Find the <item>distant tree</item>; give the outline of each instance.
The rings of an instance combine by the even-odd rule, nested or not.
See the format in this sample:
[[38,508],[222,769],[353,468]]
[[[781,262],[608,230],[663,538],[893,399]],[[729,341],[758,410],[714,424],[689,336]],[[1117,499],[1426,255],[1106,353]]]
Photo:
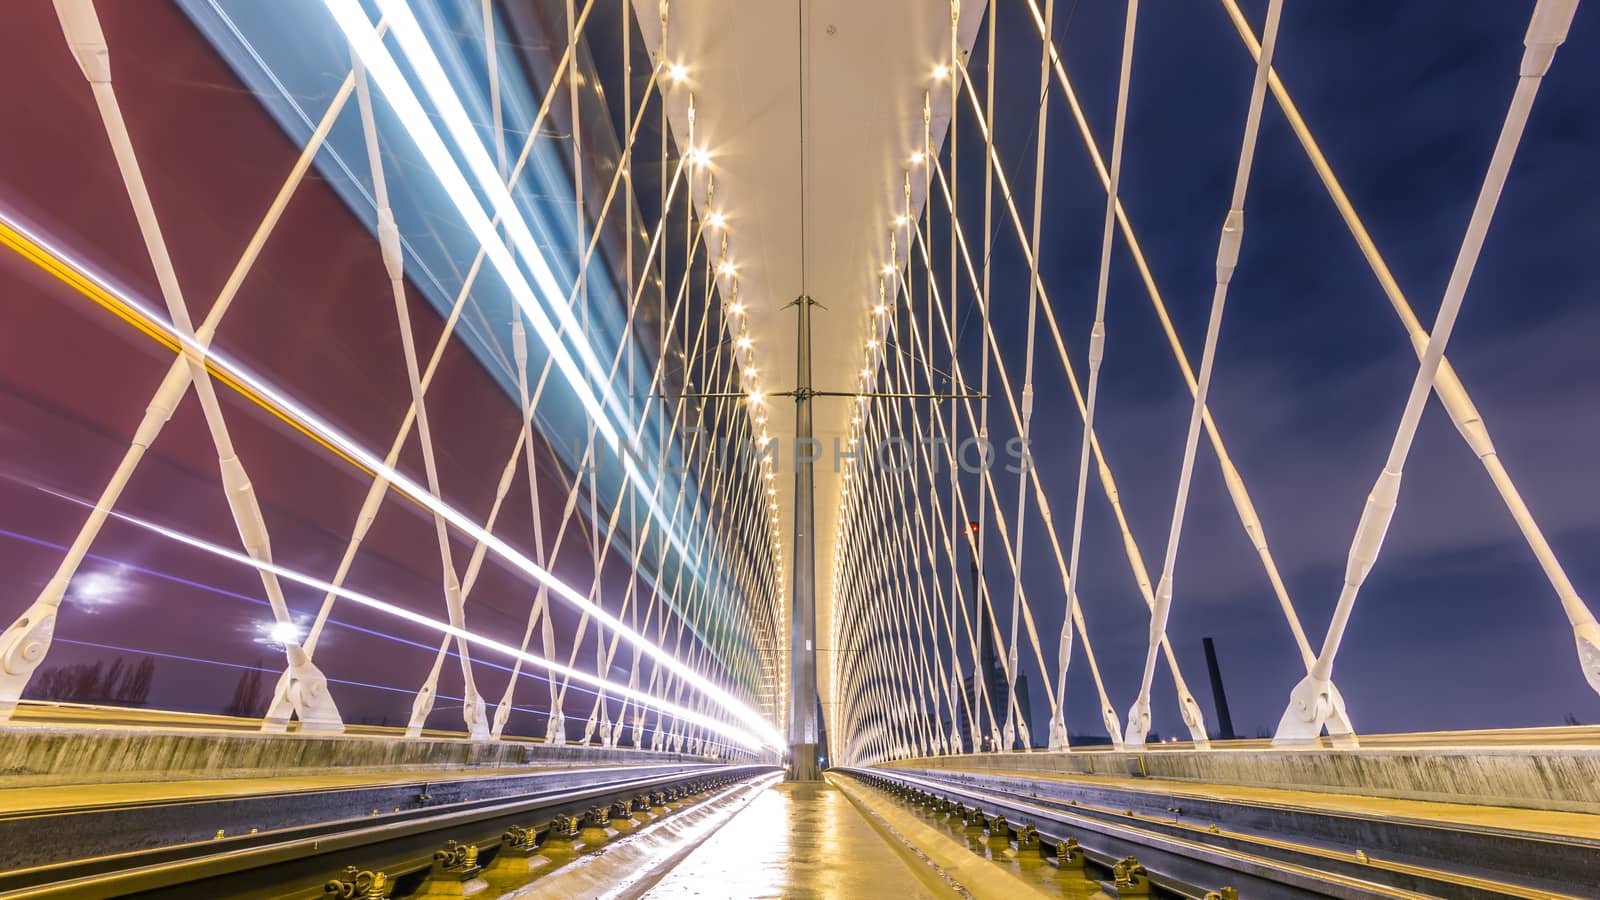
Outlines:
[[153,679],[155,664],[154,658],[146,657],[128,675],[120,686],[116,699],[121,705],[144,706],[148,701]]
[[98,684],[101,662],[90,664],[78,664],[41,669],[29,684],[29,694],[41,700],[70,701],[81,701],[85,695],[85,687]]
[[262,691],[262,672],[259,666],[244,670],[239,677],[232,699],[222,712],[226,715],[249,718],[258,718],[266,714],[268,702]]
[[91,663],[80,663],[40,670],[30,684],[29,695],[39,699],[83,703],[141,706],[148,702],[155,665],[154,660],[148,656],[135,666],[129,667],[122,657],[117,657],[107,669],[102,659]]
[[93,664],[68,667],[73,674],[69,682],[68,695],[59,699],[77,700],[81,702],[92,702],[98,698],[103,682],[103,663],[97,659]]
[[91,698],[91,702],[105,703],[111,701],[119,695],[127,673],[123,658],[119,656],[112,663],[102,677],[99,684],[95,686]]

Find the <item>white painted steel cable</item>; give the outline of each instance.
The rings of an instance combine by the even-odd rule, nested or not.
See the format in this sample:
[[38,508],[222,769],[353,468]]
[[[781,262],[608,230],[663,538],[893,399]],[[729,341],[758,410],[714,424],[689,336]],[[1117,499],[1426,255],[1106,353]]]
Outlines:
[[[1517,85],[1498,137],[1434,323],[1384,465],[1366,501],[1350,547],[1341,591],[1320,653],[1311,670],[1293,690],[1274,739],[1274,744],[1302,744],[1316,741],[1331,710],[1330,686],[1333,665],[1356,599],[1382,547],[1398,498],[1404,466],[1449,340],[1543,78],[1566,37],[1578,0],[1537,0],[1524,40],[1525,47]],[[1270,19],[1261,54],[1263,70],[1271,61],[1273,37]]]
[[[74,576],[134,472],[190,386],[190,369],[186,359],[175,358],[143,414],[126,451],[51,577],[33,603],[10,629],[0,636],[0,651],[7,654],[6,672],[0,679],[0,723],[9,718],[29,677],[48,651],[49,639],[61,603]],[[262,217],[194,336],[199,344],[207,348],[287,206],[354,90],[354,73],[346,75]],[[301,645],[309,657],[313,650],[310,637]],[[378,23],[380,34],[387,24]]]
[[[1095,453],[1102,488],[1112,506],[1133,577],[1147,608],[1155,606],[1152,584],[1136,541],[1131,532],[1109,464],[1097,436],[1091,436],[1091,446]],[[1169,642],[1163,639],[1162,645],[1192,740],[1202,744],[1207,740],[1203,718],[1178,666]],[[1041,279],[1037,284],[1043,311],[1075,401],[1082,417],[1086,412],[1086,403],[1070,361],[1046,288]],[[1011,194],[1002,163],[990,142],[991,151],[996,153],[996,173],[1018,243],[1025,255],[1030,253],[1025,230]],[[1102,714],[1114,744],[1120,744],[1122,731],[1115,711],[1107,702],[1103,704]],[[1149,276],[1130,229],[1124,227],[1123,231],[1142,273]],[[981,108],[973,87],[968,80],[965,92],[974,111],[981,116]],[[1035,478],[1035,497],[1043,509],[1049,501]],[[1059,565],[1064,569],[1061,550],[1058,543],[1055,548]],[[1118,208],[1119,221],[1127,224],[1120,202]],[[1076,615],[1080,637],[1088,635]],[[1153,281],[1146,277],[1146,288],[1153,288]],[[1064,584],[1069,582],[1069,574],[1063,571]],[[1187,360],[1180,360],[1180,364],[1187,372]],[[1074,105],[1075,116],[1082,112]],[[1219,450],[1219,456],[1225,458],[1225,451]],[[1086,658],[1090,658],[1086,642]],[[1211,423],[1207,412],[1208,429]]]
[[[1055,528],[1048,498],[1043,489],[1037,466],[1029,466],[1025,473],[1033,483],[1034,491],[1053,549],[1064,592],[1070,590],[1070,578]],[[1096,686],[1102,697],[1103,714],[1107,717],[1109,731],[1117,732],[1115,715],[1106,696],[1083,621],[1081,610],[1073,607],[1073,619],[1085,641],[1085,648]],[[998,349],[998,339],[991,328],[985,327],[984,339],[995,348],[995,356],[1002,361],[997,366],[1013,423],[1019,434],[1022,429],[1020,409]],[[1024,236],[1020,219],[992,143],[986,141],[995,165],[995,170],[1018,238],[1031,266],[1032,252]],[[1029,637],[1042,672],[1047,672],[1029,604],[1024,590],[1021,595],[1022,618],[1029,630]],[[962,232],[958,230],[958,247],[970,284],[977,286],[977,276]],[[1034,282],[1039,294],[1040,305],[1045,309],[1048,321],[1053,319],[1041,279],[1035,278]],[[933,168],[938,177],[938,183],[948,203],[951,188],[936,160]],[[998,492],[986,473],[986,481],[991,500],[999,514],[1000,504]],[[1002,519],[997,518],[1009,557],[1011,544]],[[1047,681],[1046,690],[1053,705],[1055,696],[1051,684]]]
[[[922,428],[914,400],[907,402],[918,453],[913,458],[911,491],[919,500],[915,503],[918,535],[922,541],[933,588],[933,596],[930,606],[938,608],[946,628],[946,637],[951,650],[951,664],[947,675],[942,665],[940,675],[945,687],[946,703],[951,712],[951,731],[948,736],[941,732],[939,744],[953,752],[959,752],[960,744],[957,726],[959,719],[958,697],[961,704],[966,702],[966,694],[962,687],[959,648],[954,627],[954,618],[944,604],[939,585],[937,557],[932,534],[922,510],[920,476],[923,468],[928,468],[929,488],[927,496],[935,517],[944,520],[939,510],[932,457],[921,438]],[[902,353],[895,353],[895,361],[907,393],[915,393],[914,365],[909,371]],[[899,342],[898,308],[889,318],[890,330],[886,336],[893,338],[898,348]],[[907,302],[908,320],[914,325],[914,314]],[[933,615],[929,608],[930,631],[935,630]],[[923,590],[919,563],[919,591]],[[934,640],[937,658],[938,640],[936,634]],[[914,357],[918,345],[912,347]],[[896,406],[897,423],[900,415]],[[969,718],[973,714],[969,706]]]
[[[391,208],[369,88],[359,57],[353,57],[359,115],[370,168],[377,214],[376,231],[395,309],[428,491],[437,499],[442,496],[440,480],[418,362],[405,287],[404,259],[398,227]],[[444,597],[449,622],[457,629],[465,629],[464,599],[444,517],[435,511],[432,517],[440,556]],[[463,677],[463,715],[469,737],[480,740],[489,738],[487,715],[472,672],[469,646],[464,638],[457,637],[457,654]],[[411,737],[419,736],[433,705],[440,665],[444,659],[440,653],[415,701],[406,734]]]
[[[375,477],[352,526],[351,536],[330,584],[341,586],[376,516],[390,484],[380,475]],[[481,244],[464,278],[421,380],[425,391],[432,381],[460,317],[466,308],[472,287],[481,271],[487,250]],[[528,131],[517,160],[505,182],[507,190],[513,189],[519,182],[563,74],[572,57],[564,54],[556,67],[552,82]],[[327,592],[305,640],[306,653],[313,654],[337,597],[336,592]],[[415,423],[415,408],[408,407],[396,436],[385,459],[385,465],[391,468],[395,465]],[[492,221],[494,228],[500,225],[498,213]],[[380,39],[384,33],[381,27],[377,32]],[[354,87],[353,72],[349,83]],[[585,6],[585,16],[592,3]]]
[[[912,518],[905,501],[906,495],[916,496],[915,459],[908,459],[913,465],[913,483],[908,485],[904,466],[895,466],[888,473],[892,478],[898,518],[892,525],[891,539],[896,546],[892,562],[900,571],[903,584],[900,603],[909,614],[904,623],[916,645],[920,674],[923,680],[922,694],[919,698],[919,709],[924,721],[932,723],[931,732],[924,735],[925,753],[933,753],[944,744],[943,733],[936,727],[942,711],[940,697],[949,693],[948,680],[938,654],[939,642],[918,557],[911,546],[913,530]],[[895,419],[892,432],[888,421],[889,409],[880,407],[881,430],[884,435],[905,433],[899,403],[891,403]],[[901,389],[903,393],[913,393],[912,386],[902,376]],[[930,719],[927,708],[930,704],[933,709]],[[905,370],[902,362],[899,372],[904,376]],[[917,521],[919,528],[922,520],[919,514]]]
[[[996,521],[1007,560],[1015,577],[1019,569],[1019,553],[1004,520],[999,492],[989,468],[983,466],[980,481],[980,518],[984,493],[995,511]],[[1000,378],[1003,391],[1018,434],[1022,430],[1021,413],[1012,384],[998,349],[998,340],[988,320],[984,317],[982,339],[994,347],[995,369]],[[1021,617],[1026,626],[1036,660],[1042,672],[1047,671],[1036,627],[1026,593],[1019,586]],[[976,289],[978,278],[968,250],[964,234],[957,219],[958,258],[964,265],[969,283]],[[951,198],[950,184],[936,159],[933,168],[947,203]],[[951,309],[945,328],[952,341],[957,338],[957,323]],[[972,415],[970,400],[962,399],[962,405],[974,430],[979,430],[980,425]],[[962,390],[966,389],[958,361],[953,367]],[[1047,682],[1044,688],[1054,704],[1053,685]],[[939,293],[935,288],[934,301],[944,315]],[[920,250],[926,260],[929,249],[924,245]],[[1007,670],[1011,665],[1008,658],[1003,657]],[[1036,478],[1036,473],[1030,468],[1027,473]]]
[[[961,372],[959,357],[954,354],[955,331],[952,323],[945,318],[946,310],[936,283],[926,245],[918,233],[918,244],[921,249],[929,303],[930,329],[937,310],[940,329],[952,351],[952,387],[958,392],[966,392],[966,382]],[[953,599],[966,627],[973,659],[975,685],[981,677],[981,626],[969,621],[966,603],[957,575],[960,566],[956,563],[954,525],[950,522],[950,531],[944,531],[947,554],[951,562]],[[974,751],[978,747],[980,731],[987,731],[994,740],[999,738],[999,721],[986,691],[975,689],[974,693],[979,699],[970,701],[975,713],[979,705],[989,716],[989,727],[985,730],[978,715],[973,715],[969,721]],[[954,429],[946,429],[941,417],[939,438],[946,448],[952,482],[958,466]],[[1000,636],[998,621],[984,591],[980,590],[974,600],[987,608],[991,631],[987,638],[998,643]],[[934,380],[932,357],[934,334],[930,331],[923,356],[925,369],[930,382]],[[963,521],[970,521],[971,514],[961,493],[953,492],[951,514],[959,510]],[[909,316],[915,343],[920,347],[923,340],[914,318]],[[969,400],[964,400],[969,424],[976,422]],[[940,515],[941,531],[946,527],[945,517]],[[953,419],[956,403],[951,400]],[[972,548],[970,531],[966,536]]]
[[1244,206],[1266,92],[1266,76],[1275,48],[1283,0],[1269,0],[1262,51],[1251,90],[1239,160],[1229,208],[1219,241],[1213,298],[1181,464],[1161,576],[1156,589],[1156,605],[1151,618],[1150,633],[1140,687],[1130,712],[1123,742],[1130,745],[1144,744],[1150,728],[1150,691],[1159,640],[1164,637],[1174,594],[1174,575],[1204,411],[1213,371],[1222,317],[1230,283],[1239,258],[1244,228]]
[[[940,602],[940,611],[946,624],[948,640],[951,648],[950,693],[948,704],[953,712],[948,745],[952,753],[961,753],[958,704],[966,706],[968,723],[977,723],[977,710],[964,691],[954,612]],[[936,482],[937,465],[921,438],[922,432],[920,418],[913,402],[910,407],[914,431],[918,438],[918,462],[928,470],[929,487],[927,498],[930,517],[939,523],[952,573],[951,606],[960,605],[965,622],[965,605],[957,586],[954,546],[945,530],[946,519],[939,499]],[[889,319],[896,344],[900,342],[898,311],[904,295],[908,328],[912,331],[910,384],[915,384],[916,360],[923,349],[916,325],[911,285],[899,275],[898,231],[890,231],[890,259],[894,261],[894,289],[891,293],[889,307],[893,312]],[[902,210],[907,249],[907,275],[912,272],[910,249],[920,216],[913,216],[910,171],[902,173]],[[933,307],[930,290],[928,296],[929,345],[922,357],[927,389],[930,395],[938,390],[932,365],[932,335]],[[936,602],[942,600],[937,576],[938,564],[932,528],[921,522]],[[938,415],[936,400],[928,401],[930,426],[937,423],[942,427],[943,419]],[[946,445],[952,473],[955,468],[954,447]],[[904,374],[905,360],[897,354],[897,362]],[[974,649],[974,671],[977,671],[977,657]],[[969,623],[967,630],[970,639],[972,630]],[[974,750],[977,744],[973,731]],[[925,184],[925,196],[930,187]]]
[[[1106,210],[1103,225],[1094,321],[1091,328],[1088,355],[1089,372],[1085,410],[1067,570],[1071,573],[1067,593],[1069,608],[1076,608],[1084,514],[1099,378],[1104,353],[1105,321],[1116,208],[1119,192],[1120,174],[1139,0],[1129,0],[1125,20]],[[1071,654],[1071,623],[1064,620],[1058,654],[1057,691],[1058,704],[1052,711],[1049,737],[1051,750],[1065,750],[1070,743],[1065,722],[1065,681]],[[1046,41],[1041,50],[1041,90],[1048,90],[1048,62],[1050,42]],[[1039,248],[1035,240],[1033,250],[1036,268]]]
[[[1580,664],[1592,688],[1600,693],[1600,625],[1572,583],[1510,475],[1488,431],[1487,425],[1447,357],[1442,358],[1433,386],[1457,430],[1482,464],[1553,588],[1573,629],[1579,648]],[[1269,86],[1298,140],[1409,337],[1411,345],[1420,358],[1429,337],[1276,70],[1269,71]],[[1259,41],[1234,0],[1222,2],[1252,58],[1259,55]],[[1278,581],[1274,584],[1291,616],[1291,626],[1309,672],[1315,657]],[[1335,700],[1334,715],[1339,715],[1343,700]],[[1337,724],[1330,718],[1329,731],[1333,732]]]
[[[1034,369],[1038,297],[1037,289],[1048,126],[1048,53],[1041,51],[1032,223],[1026,336],[1019,434],[1024,452],[1031,454],[1030,436],[1034,402]],[[1026,505],[1028,474],[1025,466],[1019,466],[1015,519],[1016,557],[1013,573],[1012,621],[1009,647],[1008,688],[1011,695],[1011,706],[1004,732],[1005,748],[1014,747],[1014,730],[1012,715],[1016,705],[1015,686],[1018,661],[1016,650],[1017,624],[1022,593],[1022,559],[1025,546]],[[994,73],[992,69],[986,84],[986,116],[985,139],[992,142],[994,105],[993,92]],[[984,222],[984,274],[986,307],[992,235],[987,201]],[[1052,711],[1061,708],[1066,656],[1063,651],[1060,664],[1061,677],[1050,704]],[[1054,33],[1054,0],[1046,0],[1046,33]],[[1071,625],[1067,622],[1062,629],[1061,651],[1070,648]],[[1022,746],[1032,748],[1025,717],[1020,719]],[[993,64],[993,36],[998,7],[990,12],[991,68]],[[994,155],[986,149],[985,160],[992,181]],[[985,370],[983,393],[988,396],[987,374]],[[1048,669],[1041,665],[1041,677],[1048,679]]]
[[[91,89],[171,321],[172,330],[185,342],[184,360],[218,458],[221,481],[241,542],[251,559],[270,567],[272,563],[270,535],[246,468],[238,456],[206,364],[208,346],[199,342],[113,86],[109,52],[92,0],[57,0],[55,7],[65,37]],[[328,693],[326,681],[295,638],[282,636],[288,664],[291,700],[307,731],[342,732],[344,725]],[[275,621],[286,630],[296,629],[275,572],[266,567],[258,570]]]

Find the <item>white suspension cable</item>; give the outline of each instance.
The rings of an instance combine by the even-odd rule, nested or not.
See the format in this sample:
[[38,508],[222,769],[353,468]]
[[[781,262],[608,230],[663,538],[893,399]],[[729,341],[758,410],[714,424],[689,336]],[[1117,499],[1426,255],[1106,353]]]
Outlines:
[[[1312,669],[1293,690],[1274,739],[1274,744],[1302,744],[1316,741],[1331,711],[1330,681],[1335,658],[1357,596],[1380,551],[1397,502],[1404,465],[1463,300],[1543,78],[1561,44],[1565,41],[1578,0],[1537,0],[1526,34],[1517,87],[1506,115],[1445,292],[1386,461],[1365,504],[1350,548],[1343,584],[1323,646]],[[1261,83],[1272,54],[1272,24],[1271,20],[1263,38]],[[1586,669],[1600,662],[1591,658]]]
[[[1577,592],[1503,463],[1485,422],[1447,357],[1442,358],[1433,386],[1454,425],[1484,467],[1555,592],[1574,631],[1581,668],[1591,687],[1600,694],[1600,623]],[[1270,71],[1269,86],[1335,206],[1407,332],[1414,350],[1420,357],[1430,339],[1277,72]],[[1259,42],[1234,0],[1222,1],[1251,56],[1259,55]],[[1309,672],[1315,656],[1291,607],[1291,624]],[[1334,707],[1328,726],[1330,734],[1338,734],[1342,700],[1332,687]],[[1279,596],[1287,603],[1286,593]]]
[[[25,686],[48,652],[60,605],[74,576],[149,446],[153,444],[190,385],[189,361],[181,356],[173,361],[134,432],[134,437],[54,573],[34,601],[0,638],[0,723],[9,719]],[[345,77],[250,238],[244,250],[195,333],[197,342],[207,348],[238,292],[354,89],[353,73]],[[312,650],[310,638],[302,646],[308,657]],[[282,717],[285,727],[291,707],[285,706]],[[380,34],[387,28],[382,21],[377,27]]]
[[[377,212],[376,230],[396,312],[405,363],[428,490],[436,499],[442,496],[426,404],[423,395],[405,288],[404,260],[398,227],[391,210],[368,84],[358,56],[354,58],[358,106],[368,157]],[[440,555],[446,609],[452,627],[465,629],[463,596],[450,545],[450,539],[444,518],[437,513],[432,516]],[[469,647],[465,639],[457,637],[457,653],[463,676],[463,714],[469,736],[477,741],[490,738],[484,702],[478,692],[471,668]],[[438,674],[438,662],[416,697],[406,735],[418,737],[432,707]]]
[[[1067,568],[1072,574],[1068,587],[1068,605],[1074,609],[1078,606],[1077,587],[1090,454],[1090,443],[1093,432],[1100,371],[1104,353],[1105,321],[1115,214],[1118,197],[1125,124],[1139,0],[1129,0],[1126,13],[1106,210],[1103,226],[1094,322],[1091,328],[1088,355],[1089,374],[1071,536],[1071,547]],[[1069,742],[1064,717],[1065,680],[1071,653],[1071,624],[1064,621],[1058,656],[1057,707],[1052,711],[1050,750],[1064,750]],[[1048,90],[1050,41],[1046,41],[1042,50],[1041,65],[1041,92]],[[1036,240],[1033,249],[1035,271],[1037,266],[1038,246]]]
[[[243,546],[253,561],[271,566],[270,535],[246,469],[239,458],[206,365],[207,345],[199,342],[113,87],[108,48],[92,0],[58,0],[55,7],[65,38],[91,88],[172,323],[171,328],[186,346],[185,362],[217,454],[222,484]],[[315,732],[341,732],[343,722],[328,693],[326,679],[302,649],[276,574],[268,568],[258,570],[288,659],[290,702],[304,729]]]
[[1150,634],[1139,692],[1129,714],[1124,744],[1144,744],[1150,727],[1149,695],[1158,643],[1164,637],[1173,599],[1173,581],[1176,558],[1184,520],[1203,414],[1214,364],[1224,306],[1233,273],[1238,261],[1244,226],[1244,204],[1256,145],[1266,85],[1266,74],[1274,52],[1283,0],[1271,0],[1268,7],[1262,52],[1251,91],[1243,139],[1230,206],[1219,241],[1213,299],[1183,455],[1162,572],[1156,590],[1156,605],[1151,617]]
[[[1038,304],[1038,267],[1048,126],[1048,56],[1042,50],[1041,55],[1036,148],[1026,340],[1019,434],[1024,452],[1029,452],[1034,398],[1033,380]],[[1018,475],[1015,521],[1016,543],[1016,562],[1014,570],[1012,621],[1009,648],[1009,687],[1015,707],[1016,637],[1022,591],[1022,560],[1026,519],[1026,491],[1029,475],[1024,465]],[[1071,627],[1064,624],[1059,651],[1061,676],[1051,704],[1053,725],[1055,718],[1054,711],[1063,706],[1064,674],[1070,643]],[[985,137],[992,142],[994,109],[993,90],[994,73],[992,69],[987,83]],[[986,306],[991,236],[988,202],[986,202],[984,228],[984,270]],[[1054,33],[1054,0],[1046,0],[1046,32]],[[1009,710],[1004,735],[1007,750],[1013,746],[1013,726]],[[1054,731],[1049,735],[1053,749],[1065,741],[1064,726],[1059,740]],[[992,153],[986,152],[985,159],[991,182],[994,158]],[[994,15],[999,11],[994,8],[991,12],[991,67],[993,54]],[[1023,719],[1022,740],[1024,748],[1032,747]],[[1041,665],[1041,675],[1048,679],[1048,670]],[[986,370],[983,394],[988,394]]]
[[[1155,603],[1152,585],[1140,551],[1129,526],[1111,470],[1097,437],[1091,436],[1091,447],[1095,452],[1101,484],[1116,517],[1132,574],[1147,608],[1154,608]],[[1169,641],[1163,639],[1162,648],[1175,684],[1181,714],[1194,742],[1203,745],[1208,739],[1202,714],[1179,669]],[[1086,403],[1065,348],[1065,343],[1041,278],[1035,286],[1062,366],[1081,416],[1086,415]],[[995,158],[996,175],[1018,243],[1026,258],[1031,254],[1030,246],[996,150],[991,140],[989,146]],[[1052,525],[1053,518],[1048,511],[1048,499],[1034,472],[1035,498],[1043,511],[1065,587],[1070,585],[1070,574],[1066,571],[1064,559]],[[1121,744],[1121,730],[1118,718],[1102,691],[1102,715],[1114,746]],[[974,87],[968,79],[965,92],[975,113],[982,114]],[[1081,616],[1081,608],[1075,608],[1074,622],[1079,626],[1079,634],[1086,638],[1086,658],[1091,658]],[[1142,258],[1129,228],[1123,230],[1138,263]],[[1079,117],[1082,131],[1081,110],[1074,104],[1074,115]],[[1119,220],[1127,223],[1119,203]],[[1147,288],[1153,288],[1153,281],[1146,277]],[[1224,463],[1225,476],[1231,464]],[[1179,362],[1187,370],[1186,359]],[[1219,450],[1219,456],[1225,458],[1225,451]],[[1142,272],[1149,272],[1140,262]],[[1058,81],[1061,73],[1057,62]],[[1211,423],[1207,412],[1208,428]],[[1242,493],[1242,481],[1238,485]]]

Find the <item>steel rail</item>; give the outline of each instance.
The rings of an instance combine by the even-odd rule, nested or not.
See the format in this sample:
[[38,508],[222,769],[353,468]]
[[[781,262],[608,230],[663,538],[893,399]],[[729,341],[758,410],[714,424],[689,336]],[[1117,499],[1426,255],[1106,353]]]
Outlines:
[[[857,770],[853,774],[915,791],[925,791],[996,813],[1012,823],[1031,823],[1041,835],[1061,840],[1071,835],[1081,841],[1090,858],[1100,863],[1135,854],[1150,871],[1153,884],[1188,895],[1183,887],[1203,865],[1264,880],[1251,891],[1242,878],[1229,882],[1247,896],[1296,896],[1381,897],[1502,897],[1549,898],[1581,896],[1560,893],[1527,872],[1493,869],[1486,862],[1492,844],[1511,848],[1503,855],[1523,860],[1532,846],[1547,863],[1556,853],[1576,862],[1573,878],[1580,878],[1584,860],[1594,858],[1596,841],[1339,811],[1323,813],[1283,805],[1233,800],[1210,800],[1156,792],[1137,792],[1160,807],[1141,811],[1124,796],[1134,791],[1107,786],[1082,800],[1043,795],[1041,782],[1018,780],[1026,791],[991,785],[963,784],[923,775]],[[1204,822],[1209,816],[1175,805],[1198,800],[1211,815],[1298,814],[1331,820],[1326,833],[1276,837],[1226,822]],[[1370,846],[1375,855],[1340,847],[1363,825],[1397,832],[1396,847],[1463,846],[1439,840],[1443,834],[1474,849],[1440,854],[1451,863],[1472,860],[1457,869],[1444,869],[1417,854],[1384,856],[1385,848]],[[1506,881],[1508,874],[1533,879],[1527,882]]]
[[[382,870],[393,877],[425,868],[444,839],[491,846],[512,825],[544,824],[559,815],[579,815],[592,807],[656,791],[701,793],[707,784],[741,781],[772,771],[771,766],[714,766],[593,782],[594,770],[577,773],[590,782],[566,789],[529,791],[518,795],[472,799],[436,806],[426,805],[430,782],[421,782],[420,806],[376,817],[361,815],[239,836],[101,856],[15,870],[0,875],[0,896],[94,898],[119,896],[161,889],[164,896],[312,896],[345,866]],[[145,815],[152,806],[189,806],[193,803],[145,804],[137,807]],[[360,789],[304,792],[332,796]],[[406,782],[385,788],[416,789],[418,782]],[[208,801],[225,805],[237,798]]]

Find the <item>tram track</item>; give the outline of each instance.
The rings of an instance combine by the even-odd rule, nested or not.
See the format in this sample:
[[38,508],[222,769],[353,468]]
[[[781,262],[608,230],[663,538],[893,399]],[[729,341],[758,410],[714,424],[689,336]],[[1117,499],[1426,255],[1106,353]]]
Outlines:
[[[1593,841],[1373,817],[1360,824],[1364,833],[1387,832],[1397,846],[1420,838],[1433,844],[1410,855],[1380,855],[1342,844],[1310,819],[1336,818],[1347,835],[1355,816],[1301,812],[1307,823],[1300,829],[1287,826],[1279,810],[1277,833],[1264,832],[1243,823],[1260,823],[1260,809],[1248,804],[1216,804],[1208,810],[1211,822],[1174,806],[1158,814],[1072,796],[1073,786],[1045,780],[919,772],[853,769],[850,775],[928,809],[933,815],[987,828],[1032,829],[1046,854],[1073,840],[1091,862],[1108,867],[1135,856],[1156,890],[1172,896],[1203,898],[1229,885],[1246,897],[1349,897],[1552,898],[1585,896],[1600,875],[1600,845]],[[1549,870],[1543,876],[1531,877],[1526,870],[1508,872],[1488,864],[1536,847]],[[1470,856],[1454,865],[1440,858],[1449,846],[1483,849],[1499,842],[1501,852]],[[1167,802],[1158,794],[1145,794],[1145,802]]]
[[[289,799],[318,802],[336,814],[296,825],[231,834],[224,829],[211,840],[185,840],[166,846],[75,857],[73,843],[51,837],[50,819],[77,818],[76,829],[107,834],[97,823],[157,820],[162,813],[172,822],[185,815],[213,823],[223,816],[258,815],[248,797],[126,805],[104,804],[77,810],[38,811],[0,818],[0,844],[8,827],[37,841],[55,841],[59,861],[20,867],[6,866],[0,874],[0,898],[102,898],[157,892],[163,897],[322,897],[343,872],[381,873],[394,888],[387,896],[402,896],[422,882],[439,862],[440,850],[470,854],[480,867],[518,843],[530,854],[549,839],[572,840],[585,828],[606,830],[613,820],[629,828],[654,820],[715,791],[774,771],[769,765],[704,765],[632,769],[628,767],[522,776],[530,781],[487,796],[463,794],[442,802],[429,796],[430,782],[382,786],[384,800],[409,791],[413,802],[404,807],[375,807],[373,789],[292,792]],[[464,788],[475,780],[451,783]]]

